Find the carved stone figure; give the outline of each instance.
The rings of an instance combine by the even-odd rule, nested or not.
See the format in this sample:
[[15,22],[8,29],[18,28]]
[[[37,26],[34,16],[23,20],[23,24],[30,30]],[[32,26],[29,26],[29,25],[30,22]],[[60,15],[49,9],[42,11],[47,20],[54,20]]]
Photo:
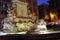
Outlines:
[[37,26],[35,31],[46,31],[47,30],[46,25],[46,21],[45,23],[43,19],[41,19]]

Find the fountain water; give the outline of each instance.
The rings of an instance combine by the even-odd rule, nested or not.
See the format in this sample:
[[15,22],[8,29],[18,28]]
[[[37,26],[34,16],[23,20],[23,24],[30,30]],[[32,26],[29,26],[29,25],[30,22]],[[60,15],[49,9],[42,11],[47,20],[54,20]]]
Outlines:
[[43,21],[45,20],[41,19],[39,22],[35,31],[39,31],[38,32],[42,31],[46,31],[47,29],[46,24],[47,23]]

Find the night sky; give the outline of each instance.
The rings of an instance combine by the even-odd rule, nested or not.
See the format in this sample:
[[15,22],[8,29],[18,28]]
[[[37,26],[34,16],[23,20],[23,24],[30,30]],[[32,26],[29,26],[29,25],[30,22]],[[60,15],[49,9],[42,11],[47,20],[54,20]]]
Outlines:
[[38,6],[44,3],[48,5],[49,5],[48,2],[50,0],[38,0]]

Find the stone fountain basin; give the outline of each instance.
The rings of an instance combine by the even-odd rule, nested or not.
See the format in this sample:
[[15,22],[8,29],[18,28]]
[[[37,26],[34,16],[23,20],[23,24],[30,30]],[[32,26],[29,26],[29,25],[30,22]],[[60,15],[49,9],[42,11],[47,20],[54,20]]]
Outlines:
[[19,34],[26,34],[28,32],[24,32],[12,33],[6,33],[0,32],[0,36],[7,35]]
[[30,34],[49,34],[56,33],[60,33],[60,31],[52,31],[48,30],[46,31],[45,31],[33,32]]

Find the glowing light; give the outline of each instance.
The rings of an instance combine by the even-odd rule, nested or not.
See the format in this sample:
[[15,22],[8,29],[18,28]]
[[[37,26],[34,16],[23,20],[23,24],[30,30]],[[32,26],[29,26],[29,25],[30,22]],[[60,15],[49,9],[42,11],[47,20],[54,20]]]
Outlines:
[[47,15],[46,14],[45,19],[49,19],[49,16]]
[[50,13],[51,22],[52,21],[54,21],[58,19],[58,17],[56,13],[54,12],[55,13]]
[[53,20],[55,15],[52,13],[50,13],[51,20],[52,18]]

